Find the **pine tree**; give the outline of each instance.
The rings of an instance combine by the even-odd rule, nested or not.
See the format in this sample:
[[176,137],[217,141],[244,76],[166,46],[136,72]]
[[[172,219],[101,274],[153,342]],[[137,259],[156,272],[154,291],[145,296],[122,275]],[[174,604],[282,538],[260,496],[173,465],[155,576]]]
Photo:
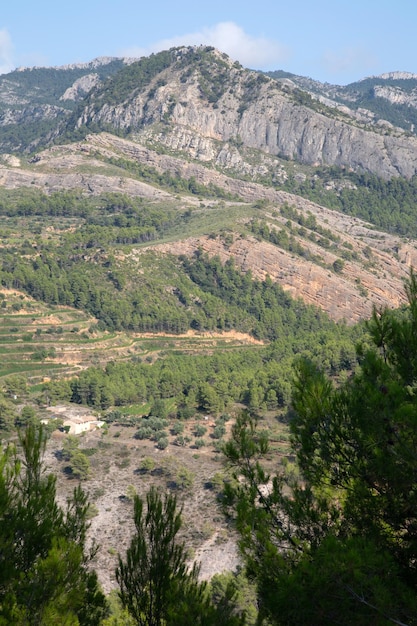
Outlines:
[[240,543],[249,574],[256,580],[261,620],[265,617],[272,624],[346,624],[417,624],[417,280],[413,271],[406,286],[409,307],[402,311],[374,311],[368,327],[375,347],[365,351],[358,349],[360,368],[344,383],[337,386],[315,366],[306,361],[298,363],[293,391],[292,444],[297,465],[270,475],[264,469],[263,459],[268,450],[267,436],[252,417],[243,414],[236,422],[232,439],[224,449],[239,481],[228,486],[225,495],[226,508],[235,518],[241,538]]
[[87,517],[88,505],[87,498],[80,488],[75,489],[64,510],[56,502],[56,476],[45,474],[42,458],[46,443],[45,430],[30,421],[25,430],[20,433],[21,453],[10,445],[0,454],[0,624],[17,625],[42,625],[59,624],[97,626],[106,613],[105,598],[98,586],[96,574],[87,567],[94,553],[86,550]]
[[168,494],[163,498],[154,487],[146,495],[146,512],[144,508],[144,502],[137,494],[134,499],[134,520],[136,532],[127,551],[125,562],[119,555],[119,564],[115,574],[120,587],[120,596],[123,606],[127,609],[135,624],[142,626],[244,626],[244,617],[234,614],[233,594],[229,594],[222,606],[216,607],[211,603],[205,584],[198,581],[199,568],[195,565],[189,569],[187,565],[187,555],[184,544],[178,542],[177,535],[182,523],[175,496]]

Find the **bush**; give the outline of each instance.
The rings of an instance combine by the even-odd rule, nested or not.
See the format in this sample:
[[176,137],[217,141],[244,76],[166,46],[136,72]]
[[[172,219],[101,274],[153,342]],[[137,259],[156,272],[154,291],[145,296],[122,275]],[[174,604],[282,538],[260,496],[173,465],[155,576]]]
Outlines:
[[162,437],[158,440],[157,444],[157,448],[161,450],[167,449],[169,442],[167,437]]
[[173,435],[178,435],[183,433],[184,431],[184,424],[181,422],[177,422],[179,421],[175,422],[171,429]]
[[89,477],[90,471],[90,463],[88,457],[84,453],[77,449],[71,456],[70,462],[66,469],[74,478],[78,478],[80,480],[85,480]]
[[194,473],[190,471],[187,467],[180,467],[177,473],[176,482],[179,489],[184,489],[192,487],[195,477]]
[[146,426],[141,426],[136,432],[134,436],[134,438],[141,440],[146,439],[150,439],[154,436],[154,431],[150,428]]
[[332,265],[333,269],[335,273],[340,273],[343,271],[344,267],[344,261],[341,259],[336,259]]
[[145,457],[142,461],[140,468],[140,470],[144,472],[148,472],[152,471],[155,467],[155,462],[153,458],[149,457]]
[[226,430],[224,426],[219,424],[213,429],[212,437],[215,439],[220,439],[225,435],[226,431]]
[[205,435],[207,431],[207,427],[206,427],[203,425],[198,424],[195,429],[194,432],[195,436],[197,437],[201,437]]

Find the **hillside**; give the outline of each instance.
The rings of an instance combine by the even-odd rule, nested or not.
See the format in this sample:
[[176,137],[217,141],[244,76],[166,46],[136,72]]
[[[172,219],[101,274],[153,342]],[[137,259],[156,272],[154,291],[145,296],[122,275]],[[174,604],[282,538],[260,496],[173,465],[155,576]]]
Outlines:
[[[92,502],[92,532],[102,546],[95,560],[106,592],[115,586],[114,571],[118,551],[125,548],[132,528],[132,493],[144,494],[151,483],[177,494],[185,509],[184,535],[191,555],[203,560],[203,577],[237,563],[234,536],[217,505],[226,479],[230,478],[222,463],[221,447],[241,409],[248,408],[267,428],[273,444],[268,464],[290,463],[288,425],[295,360],[304,357],[315,362],[338,383],[347,380],[359,363],[354,344],[368,341],[364,322],[377,309],[405,306],[404,281],[417,263],[417,139],[414,128],[416,77],[396,74],[365,80],[343,88],[280,72],[265,74],[245,69],[211,47],[178,48],[141,59],[103,59],[71,67],[23,69],[0,78],[0,333],[2,358],[0,433],[15,438],[15,427],[24,424],[26,403],[54,428],[53,417],[94,415],[107,423],[102,431],[92,431],[74,440],[56,429],[48,445],[47,465],[57,476],[62,502],[80,478]],[[80,469],[65,446],[75,445],[84,465]]]
[[233,64],[226,56],[209,49],[183,49],[171,51],[171,58],[164,52],[149,61],[149,67],[143,67],[143,62],[131,65],[113,78],[115,84],[92,92],[67,125],[67,132],[80,131],[84,128],[113,128],[118,131],[145,135],[147,142],[155,141],[170,150],[179,151],[204,161],[212,161],[219,158],[215,153],[216,142],[237,144],[242,147],[260,150],[266,154],[310,165],[334,165],[359,169],[385,177],[398,176],[412,177],[416,171],[416,139],[400,129],[381,125],[358,119],[348,111],[327,106],[304,92]]
[[[417,252],[413,240],[380,231],[368,223],[336,211],[332,211],[299,196],[259,184],[221,174],[210,167],[153,151],[137,143],[108,134],[89,135],[83,142],[50,148],[37,154],[36,159],[16,158],[0,168],[0,179],[4,189],[14,190],[27,186],[51,193],[71,189],[94,195],[117,192],[154,202],[166,203],[181,211],[190,210],[192,218],[185,231],[170,236],[172,243],[149,242],[145,247],[161,253],[186,254],[190,256],[201,246],[209,255],[219,254],[224,260],[232,256],[243,271],[252,270],[255,276],[262,279],[269,275],[293,295],[322,308],[335,320],[344,319],[350,324],[369,315],[373,305],[398,307],[403,300],[402,282],[410,265],[415,266]],[[301,246],[299,254],[251,234],[250,229],[253,220],[265,222],[269,228],[290,232]],[[179,195],[169,191],[169,186],[155,185],[154,181],[145,182],[147,172],[141,172],[141,166],[152,169],[155,174],[169,174],[175,179],[188,181],[193,178],[200,187],[197,194]],[[214,184],[218,194],[222,191],[225,196],[239,201],[204,199],[204,191]],[[233,242],[226,242],[216,231],[216,223],[230,232]],[[335,273],[331,267],[338,258],[344,261],[343,272]],[[291,205],[296,212],[288,227],[288,215],[282,207]],[[315,219],[310,228],[306,222],[310,215]],[[326,237],[319,237],[320,229],[327,232]]]

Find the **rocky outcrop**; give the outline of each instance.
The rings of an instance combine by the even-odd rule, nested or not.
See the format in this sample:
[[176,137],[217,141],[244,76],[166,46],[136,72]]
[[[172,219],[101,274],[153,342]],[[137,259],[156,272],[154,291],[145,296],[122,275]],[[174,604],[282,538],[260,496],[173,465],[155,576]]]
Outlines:
[[[337,321],[345,320],[349,324],[369,318],[373,308],[397,307],[405,302],[403,286],[403,279],[407,276],[408,268],[393,260],[391,255],[379,251],[377,257],[384,271],[374,273],[357,264],[346,263],[343,275],[334,273],[327,268],[291,254],[267,242],[250,237],[243,238],[236,234],[233,243],[225,245],[221,237],[204,237],[192,238],[170,244],[162,244],[154,248],[161,253],[182,254],[192,256],[196,250],[201,250],[211,256],[219,256],[223,262],[230,258],[234,259],[236,266],[245,272],[250,270],[254,278],[263,280],[268,276],[294,297],[321,308],[333,319]],[[338,257],[333,253],[326,256],[326,262],[331,263]],[[386,273],[389,266],[393,273]],[[413,257],[417,262],[417,253]]]
[[68,88],[60,98],[61,101],[71,100],[74,101],[78,101],[82,100],[85,95],[90,92],[93,87],[97,86],[100,82],[99,76],[95,73],[91,73],[80,78],[75,81],[72,86]]
[[[248,166],[242,157],[242,149],[256,150],[268,157],[292,160],[308,165],[333,165],[376,174],[385,178],[400,176],[409,178],[417,173],[417,138],[385,121],[378,115],[360,106],[361,85],[340,88],[295,76],[278,81],[259,73],[247,70],[212,48],[195,47],[170,50],[171,63],[158,63],[156,54],[153,61],[139,60],[132,70],[133,59],[98,59],[87,64],[76,64],[58,68],[35,68],[16,71],[0,78],[0,126],[21,125],[18,138],[9,133],[3,142],[0,135],[0,148],[9,153],[15,147],[30,150],[43,143],[57,139],[64,132],[76,133],[87,126],[94,129],[113,128],[135,137],[137,142],[180,153],[185,157],[236,171],[246,176],[261,175],[264,163]],[[395,74],[372,84],[377,101],[383,98],[393,107],[416,106],[417,90],[396,83],[415,79]],[[39,136],[34,136],[33,122],[49,122],[48,132],[39,124]],[[56,75],[63,92],[53,87],[52,75]],[[109,73],[113,74],[115,84],[103,80]],[[75,103],[79,103],[76,115],[69,115]],[[27,139],[21,131],[26,125],[28,129]],[[407,128],[413,130],[411,121]]]
[[374,89],[374,93],[375,97],[382,98],[389,101],[391,104],[411,106],[417,109],[417,89],[413,90],[412,92],[408,93],[399,87],[378,85]]
[[31,106],[20,109],[7,110],[1,113],[0,114],[0,126],[18,125],[28,123],[40,122],[46,120],[51,120],[59,118],[68,113],[62,109],[62,108],[50,105],[38,105],[36,106]]
[[213,58],[203,72],[199,66],[191,65],[184,71],[184,63],[174,64],[159,74],[148,87],[117,104],[106,102],[99,106],[99,99],[92,101],[78,118],[77,127],[92,124],[129,130],[137,133],[138,141],[143,133],[147,136],[153,131],[159,142],[203,161],[216,159],[212,151],[206,149],[206,140],[213,140],[220,143],[229,142],[309,165],[332,165],[375,173],[385,178],[396,176],[411,177],[417,172],[417,139],[393,128],[373,126],[366,128],[358,121],[358,115],[350,116],[344,111],[332,110],[312,101],[304,104],[298,93],[286,85],[280,87],[276,81],[236,67],[230,60],[218,67],[217,57]]

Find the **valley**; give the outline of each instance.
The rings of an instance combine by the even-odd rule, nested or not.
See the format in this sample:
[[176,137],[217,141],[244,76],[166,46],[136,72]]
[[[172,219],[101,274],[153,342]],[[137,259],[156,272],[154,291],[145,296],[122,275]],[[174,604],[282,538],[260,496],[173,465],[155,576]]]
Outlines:
[[[0,80],[0,434],[3,441],[17,444],[22,459],[22,435],[42,420],[48,435],[44,463],[56,482],[56,501],[63,509],[79,484],[89,500],[87,547],[99,546],[91,565],[106,596],[118,588],[115,571],[132,538],[135,495],[145,498],[151,487],[176,497],[184,519],[179,538],[185,542],[188,563],[201,562],[200,581],[247,563],[262,595],[275,574],[302,594],[294,575],[308,567],[333,538],[343,553],[343,527],[352,543],[369,535],[364,521],[380,490],[398,489],[396,478],[384,474],[385,462],[394,475],[399,466],[405,487],[395,504],[399,510],[415,492],[409,484],[415,451],[414,270],[417,265],[417,143],[415,128],[417,76],[389,74],[342,88],[279,72],[263,73],[245,69],[212,47],[179,47],[138,60],[104,59],[80,66],[24,69]],[[404,535],[414,532],[405,512],[398,525],[389,503],[368,524],[386,552],[375,552],[387,573],[400,552]],[[369,581],[378,580],[379,563],[369,555]],[[270,550],[272,569],[261,582],[260,573],[268,571],[262,541]],[[408,583],[396,579],[408,608]],[[368,581],[368,562],[353,565]],[[117,609],[103,626],[120,624]],[[31,470],[27,460],[12,471]],[[373,588],[369,602],[380,602]],[[69,417],[80,429],[74,435]],[[355,543],[352,554],[363,554]]]

